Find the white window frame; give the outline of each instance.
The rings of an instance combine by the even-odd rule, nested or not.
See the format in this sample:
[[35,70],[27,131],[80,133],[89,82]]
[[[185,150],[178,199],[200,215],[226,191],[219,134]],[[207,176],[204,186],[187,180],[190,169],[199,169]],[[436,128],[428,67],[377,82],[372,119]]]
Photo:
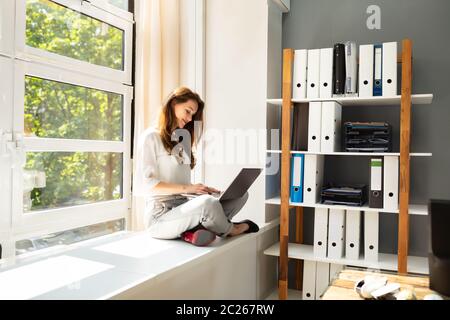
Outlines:
[[48,64],[55,64],[63,68],[70,70],[76,70],[85,74],[109,80],[118,81],[125,84],[131,85],[132,55],[132,45],[133,23],[103,10],[86,1],[80,0],[49,0],[55,3],[114,26],[124,31],[124,50],[123,54],[124,66],[124,70],[117,70],[64,56],[26,45],[26,0],[17,0],[16,5],[16,24],[15,28],[16,34],[15,43],[16,57],[26,61],[35,61]]
[[15,4],[15,0],[1,0],[0,3],[0,55],[8,56],[9,57],[13,57],[14,51],[14,33],[9,31],[14,29],[14,20]]
[[0,175],[1,179],[0,184],[0,243],[2,246],[2,258],[11,256],[12,247],[11,238],[11,188],[12,182],[11,169],[11,157],[8,147],[12,146],[12,116],[13,86],[13,59],[5,56],[0,56],[0,109],[1,113],[0,122]]
[[[132,87],[115,82],[99,79],[46,65],[15,60],[15,81],[13,125],[13,130],[18,146],[17,153],[24,158],[26,152],[118,152],[123,154],[123,198],[119,200],[106,201],[83,205],[23,213],[23,169],[21,165],[16,165],[12,171],[12,230],[14,241],[85,226],[128,217],[128,212],[130,205],[131,175],[130,144]],[[39,138],[23,137],[24,125],[25,76],[32,76],[115,93],[123,95],[123,141],[101,141]]]
[[8,258],[14,257],[15,253],[15,243],[11,241],[11,237],[10,233],[6,233],[2,234],[0,232],[0,243],[2,247],[2,253],[1,257],[2,261],[6,261],[7,257]]
[[[12,138],[12,116],[14,72],[13,71],[14,59],[0,56],[0,110],[1,114],[0,119],[0,175],[1,179],[0,184],[0,239],[2,246],[9,237],[11,230],[11,187],[12,183],[11,168],[12,162],[9,147],[13,145]],[[5,252],[3,249],[3,256]]]

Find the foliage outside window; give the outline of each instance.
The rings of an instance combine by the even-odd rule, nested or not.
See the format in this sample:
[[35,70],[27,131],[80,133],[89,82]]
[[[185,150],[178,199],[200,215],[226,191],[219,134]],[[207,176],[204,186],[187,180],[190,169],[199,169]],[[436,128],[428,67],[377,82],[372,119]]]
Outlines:
[[82,139],[91,140],[122,141],[122,114],[123,96],[119,94],[37,78],[25,76],[25,135],[46,138]]
[[[122,198],[122,154],[111,153],[63,152],[43,152],[35,153],[27,153],[27,160],[24,172],[24,211],[32,211],[87,204],[100,201],[115,200]],[[45,180],[40,184],[35,182],[40,171]]]
[[26,45],[68,57],[98,65],[118,70],[124,70],[124,31],[117,28],[106,23],[64,7],[48,0],[27,0],[26,5]]

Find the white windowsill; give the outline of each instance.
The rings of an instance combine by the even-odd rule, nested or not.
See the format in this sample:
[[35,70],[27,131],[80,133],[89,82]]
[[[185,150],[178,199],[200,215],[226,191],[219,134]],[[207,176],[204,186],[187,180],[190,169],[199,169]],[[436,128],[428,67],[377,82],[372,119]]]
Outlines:
[[197,247],[179,240],[159,240],[151,238],[146,232],[131,233],[124,232],[86,241],[49,254],[17,259],[14,265],[0,264],[0,299],[108,299],[148,281],[154,280],[173,275],[193,266],[198,263],[202,263],[255,237],[262,233],[279,225],[279,218],[261,228],[260,232],[227,239],[218,238],[213,244],[207,247]]

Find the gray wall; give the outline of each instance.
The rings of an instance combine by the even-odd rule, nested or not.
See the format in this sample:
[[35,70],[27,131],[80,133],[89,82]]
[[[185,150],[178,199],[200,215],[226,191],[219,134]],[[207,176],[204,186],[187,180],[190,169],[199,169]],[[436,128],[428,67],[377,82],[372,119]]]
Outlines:
[[[401,51],[401,39],[410,38],[413,42],[413,93],[434,93],[433,105],[413,106],[411,152],[433,152],[433,158],[411,158],[411,203],[426,203],[431,198],[439,198],[450,199],[450,80],[450,43],[448,33],[450,29],[450,1],[446,0],[369,0],[291,0],[291,11],[283,16],[283,48],[306,49],[332,47],[334,43],[350,40],[356,41],[358,45],[362,44],[397,41]],[[347,183],[369,183],[368,157],[326,157],[325,180]],[[399,151],[399,107],[345,107],[343,111],[343,121],[367,120],[378,121],[387,121],[393,125],[395,151]],[[412,216],[410,220],[410,255],[426,256],[428,248],[428,236],[427,217]],[[380,252],[395,253],[397,249],[397,214],[380,214]],[[366,21],[369,16],[366,12],[368,5],[378,5],[381,9],[381,30],[369,30],[366,26]],[[312,243],[313,216],[310,209],[305,216],[305,238],[307,243]],[[399,84],[402,76],[399,72]]]

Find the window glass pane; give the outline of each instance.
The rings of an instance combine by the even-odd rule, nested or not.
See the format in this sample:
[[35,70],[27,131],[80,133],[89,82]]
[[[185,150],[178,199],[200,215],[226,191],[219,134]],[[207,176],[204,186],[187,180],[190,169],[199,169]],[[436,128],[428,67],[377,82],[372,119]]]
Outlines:
[[27,76],[25,80],[24,127],[26,136],[32,136],[46,138],[82,139],[95,140],[122,141],[123,107],[123,96],[119,94],[63,83]]
[[16,254],[18,255],[42,249],[63,245],[68,245],[93,238],[125,230],[125,223],[124,219],[117,220],[93,225],[47,235],[43,237],[39,237],[22,240],[16,242]]
[[118,28],[62,6],[48,0],[26,0],[26,45],[94,64],[119,70],[123,70],[124,35],[124,31]]
[[122,9],[128,11],[128,0],[108,0],[109,3]]
[[122,177],[122,154],[114,153],[70,152],[36,152],[27,154],[27,159],[24,171],[24,193],[23,197],[24,207],[24,212],[80,205],[103,201],[121,199],[123,194]]

